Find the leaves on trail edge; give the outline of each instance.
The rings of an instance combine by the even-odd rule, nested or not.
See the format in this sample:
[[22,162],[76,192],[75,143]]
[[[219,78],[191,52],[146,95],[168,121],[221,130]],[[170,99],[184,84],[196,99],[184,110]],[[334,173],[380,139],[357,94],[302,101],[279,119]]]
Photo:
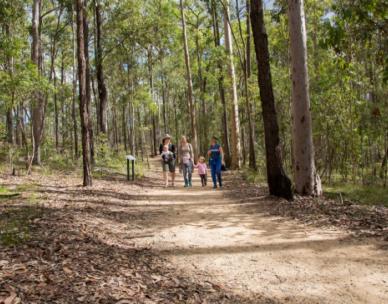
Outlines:
[[[294,201],[288,201],[274,197],[266,203],[266,210],[271,214],[294,218],[307,224],[318,226],[333,226],[342,228],[350,231],[356,236],[380,237],[388,242],[388,208],[381,206],[369,206],[359,205],[347,200],[337,200],[329,199],[323,196],[318,198],[310,197],[295,196]],[[268,196],[268,192],[266,187],[258,186],[247,182],[238,175],[232,175],[232,181],[229,182],[234,186],[230,188],[230,195],[241,200],[248,199],[251,201],[256,197]]]

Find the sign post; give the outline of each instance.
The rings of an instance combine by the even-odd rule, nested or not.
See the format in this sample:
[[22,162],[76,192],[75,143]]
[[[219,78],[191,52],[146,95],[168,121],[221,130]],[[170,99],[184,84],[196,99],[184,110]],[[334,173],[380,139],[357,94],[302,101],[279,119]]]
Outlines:
[[135,157],[131,155],[127,155],[126,157],[127,163],[127,179],[129,182],[130,178],[130,162],[131,164],[132,181],[136,180],[135,179],[135,162],[136,158]]

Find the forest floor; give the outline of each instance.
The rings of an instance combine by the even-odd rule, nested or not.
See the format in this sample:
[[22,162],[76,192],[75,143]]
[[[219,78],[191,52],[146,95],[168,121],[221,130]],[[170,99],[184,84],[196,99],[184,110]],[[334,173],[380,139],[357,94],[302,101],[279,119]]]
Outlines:
[[4,174],[0,175],[0,183],[11,191],[21,192],[20,196],[0,200],[0,226],[3,242],[19,243],[0,247],[0,303],[12,304],[21,303],[294,303],[388,303],[388,244],[387,207],[358,207],[349,202],[297,198],[293,203],[267,196],[267,188],[254,187],[244,182],[239,174],[227,173],[225,177],[226,189],[213,191],[210,186],[202,189],[195,174],[194,188],[186,189],[180,185],[181,176],[177,176],[177,187],[163,189],[157,160],[151,160],[151,168],[141,180],[129,184],[121,174],[101,174],[94,181],[93,187],[84,188],[80,186],[81,179],[73,174],[60,173],[48,176],[35,172],[32,176],[14,177]]

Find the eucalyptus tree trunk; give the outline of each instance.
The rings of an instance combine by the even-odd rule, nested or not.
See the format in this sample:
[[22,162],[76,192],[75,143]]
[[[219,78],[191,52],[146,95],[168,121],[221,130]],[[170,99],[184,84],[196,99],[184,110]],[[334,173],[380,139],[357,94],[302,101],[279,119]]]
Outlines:
[[[151,147],[152,154],[153,156],[157,155],[158,147],[158,140],[157,136],[159,132],[157,130],[157,123],[156,118],[157,120],[156,114],[153,112],[151,116],[151,122],[152,126],[151,135],[151,143],[152,143]],[[152,47],[152,45],[148,47],[147,52],[147,59],[148,59],[147,63],[148,67],[149,79],[150,92],[152,100],[154,101],[154,89],[153,68]]]
[[55,143],[56,150],[58,153],[59,149],[59,129],[58,108],[57,87],[57,79],[55,71],[55,61],[57,52],[56,49],[56,37],[54,37],[53,39],[52,37],[51,48],[51,52],[50,57],[51,57],[50,78],[49,76],[51,82],[53,82],[54,90],[53,102],[54,104],[54,123]]
[[195,43],[196,47],[196,55],[198,71],[198,79],[200,91],[200,96],[201,104],[200,109],[201,115],[201,119],[199,119],[199,124],[200,124],[199,128],[200,136],[198,146],[199,144],[199,153],[206,155],[209,139],[207,109],[205,98],[206,90],[206,76],[203,75],[202,68],[202,60],[200,51],[199,38],[199,34],[200,24],[197,18],[196,27]]
[[[6,120],[7,138],[7,142],[11,144],[15,143],[14,142],[13,118],[14,96],[14,90],[12,90],[11,103],[7,108],[6,111]],[[9,55],[6,56],[7,63],[6,65],[6,69],[12,80],[13,76],[13,57]],[[11,37],[10,24],[5,24],[4,26],[4,30],[6,34],[10,39]]]
[[[250,100],[249,87],[249,81],[251,74],[250,48],[251,42],[251,38],[250,19],[249,15],[250,9],[249,4],[249,0],[246,0],[246,35],[243,34],[243,29],[241,20],[240,15],[240,0],[235,0],[235,8],[237,17],[238,25],[239,32],[242,43],[242,48],[245,52],[239,51],[241,66],[243,74],[243,78],[245,106],[245,112],[246,113],[242,112],[242,120],[247,122],[247,126],[242,125],[241,133],[241,137],[243,160],[243,164],[245,167],[246,159],[246,146],[248,141],[249,163],[249,167],[254,170],[257,170],[256,157],[254,134],[255,134],[254,130],[252,114],[252,105]],[[248,134],[246,138],[245,137],[246,129],[248,129]],[[229,19],[229,24],[231,23]]]
[[196,162],[197,159],[198,144],[197,128],[196,115],[196,111],[193,99],[193,91],[192,76],[190,64],[190,59],[188,46],[186,26],[186,22],[185,18],[183,0],[180,0],[181,19],[182,25],[183,34],[184,52],[185,63],[186,67],[187,89],[187,95],[189,108],[190,112],[191,132],[191,142],[194,152],[194,156]]
[[295,186],[296,192],[302,195],[311,195],[318,196],[322,194],[321,182],[315,167],[314,156],[314,151],[312,133],[312,124],[309,94],[309,82],[307,64],[307,56],[306,33],[304,10],[303,0],[288,0],[288,11],[290,42],[292,87],[292,132],[293,140],[294,172]]
[[288,199],[292,199],[291,182],[284,171],[282,163],[280,138],[279,137],[279,129],[272,85],[269,55],[268,40],[264,21],[263,0],[251,0],[250,13],[252,30],[258,68],[258,77],[262,109],[262,113],[264,124],[267,176],[267,180],[270,194]]
[[249,0],[246,0],[246,9],[247,13],[246,20],[246,26],[247,30],[246,37],[247,35],[246,43],[245,66],[245,84],[246,104],[248,120],[249,142],[249,167],[254,170],[257,170],[256,158],[255,143],[255,139],[254,141],[255,134],[253,117],[253,108],[249,97],[249,80],[251,76],[251,36],[250,13],[250,9]]
[[241,150],[240,129],[239,114],[238,103],[237,86],[236,82],[235,69],[233,59],[233,47],[231,30],[229,22],[229,0],[227,0],[224,9],[224,21],[225,41],[225,45],[226,51],[228,55],[228,69],[229,75],[231,79],[231,94],[232,98],[231,109],[231,146],[232,150],[231,157],[231,169],[239,169],[241,165]]
[[130,64],[131,60],[129,59],[128,58],[127,69],[127,77],[129,92],[129,112],[128,110],[129,118],[129,139],[130,153],[135,156],[136,150],[136,130],[135,126],[137,125],[135,122],[137,118],[136,119],[136,114],[134,104],[134,90],[135,92],[134,81],[133,76],[130,69],[131,65]]
[[10,107],[6,112],[6,117],[7,135],[7,142],[11,144],[15,143],[14,142],[13,135],[13,118],[12,107]]
[[108,125],[107,120],[108,98],[108,92],[106,87],[104,74],[103,63],[102,35],[102,18],[100,0],[94,0],[95,7],[96,33],[96,67],[98,90],[99,101],[98,122],[98,127],[99,131],[105,134],[107,133]]
[[162,73],[162,105],[163,127],[164,133],[166,134],[168,129],[168,125],[167,120],[168,122],[167,115],[167,100],[166,91],[167,91],[165,78],[164,73],[163,71]]
[[73,21],[72,23],[73,55],[73,73],[72,78],[73,76],[72,83],[72,106],[71,113],[73,124],[73,142],[74,154],[75,158],[79,158],[78,139],[78,129],[76,115],[76,105],[77,77],[77,69],[76,65],[77,57],[77,43],[76,34],[74,28],[74,24],[76,21],[76,17],[74,12],[73,11],[72,16]]
[[53,98],[54,104],[54,119],[55,143],[56,151],[59,152],[59,113],[58,106],[57,83],[57,78],[55,70],[55,63],[58,52],[57,46],[57,42],[59,33],[59,29],[61,21],[61,17],[63,12],[63,8],[61,6],[58,14],[56,24],[56,29],[51,39],[51,53],[50,55],[51,59],[50,68],[50,72],[49,81],[53,82],[54,90],[54,94]]
[[[218,60],[217,64],[219,72],[218,83],[219,89],[219,93],[222,106],[222,130],[223,144],[224,158],[226,166],[230,167],[231,162],[230,149],[229,137],[228,120],[226,103],[225,96],[224,80],[223,71],[223,66],[221,60]],[[210,8],[212,16],[213,31],[215,47],[218,48],[220,47],[220,34],[218,22],[217,6],[215,0],[211,0],[211,4]]]
[[89,147],[90,155],[90,164],[93,165],[95,164],[94,138],[93,126],[92,122],[91,113],[91,75],[90,71],[89,50],[89,26],[87,14],[87,0],[83,0],[84,4],[83,21],[83,25],[84,45],[84,49],[86,64],[86,97],[87,109],[89,117],[88,122],[89,141],[90,149]]
[[[37,165],[41,165],[41,156],[40,149],[43,136],[44,123],[45,109],[45,99],[42,93],[37,89],[34,94],[34,99],[32,103],[32,122],[33,150],[34,148],[32,164]],[[31,52],[31,61],[35,64],[39,74],[41,74],[41,44],[40,37],[41,15],[41,0],[34,0],[32,10],[32,26],[31,31],[32,35]]]
[[122,131],[124,147],[126,153],[128,153],[128,137],[127,130],[128,132],[127,123],[127,114],[126,116],[127,110],[127,104],[123,103],[122,106]]
[[[61,98],[61,110],[62,114],[61,116],[62,136],[62,143],[61,150],[64,151],[66,146],[66,142],[68,137],[68,130],[67,117],[69,113],[66,106],[65,107],[66,98],[62,92],[60,96]],[[66,81],[65,76],[65,54],[64,49],[62,49],[61,60],[61,80],[60,78],[61,87],[63,88]]]
[[83,167],[83,186],[92,186],[92,180],[90,164],[90,143],[89,120],[89,116],[87,96],[87,64],[85,54],[85,47],[84,26],[86,22],[84,12],[85,14],[84,5],[85,5],[84,0],[76,0],[77,24],[77,41],[78,73],[79,95],[80,112],[82,136],[82,145]]

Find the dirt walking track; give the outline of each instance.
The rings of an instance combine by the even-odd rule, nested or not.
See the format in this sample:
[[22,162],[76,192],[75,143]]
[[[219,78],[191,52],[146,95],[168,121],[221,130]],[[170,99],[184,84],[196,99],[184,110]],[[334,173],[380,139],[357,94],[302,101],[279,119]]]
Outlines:
[[[236,299],[249,299],[249,303],[277,302],[282,303],[360,303],[382,304],[388,302],[388,254],[382,247],[382,242],[371,238],[357,239],[349,236],[346,232],[333,228],[318,228],[301,224],[294,220],[269,215],[267,211],[268,204],[277,203],[274,199],[266,197],[265,188],[261,196],[237,198],[229,194],[229,188],[214,191],[209,185],[206,189],[201,188],[199,180],[195,174],[193,189],[182,188],[181,176],[177,176],[176,188],[163,189],[160,174],[160,169],[156,160],[151,160],[151,167],[143,181],[129,185],[122,179],[112,180],[104,179],[96,180],[92,189],[81,190],[78,179],[65,184],[64,180],[42,180],[39,187],[46,207],[58,210],[78,207],[72,211],[71,225],[75,225],[104,244],[114,244],[121,250],[128,248],[147,249],[154,255],[167,260],[180,276],[191,278],[197,282],[208,282],[236,296]],[[10,184],[20,182],[6,180]],[[195,303],[188,300],[181,303]],[[78,212],[85,209],[89,212]]]

